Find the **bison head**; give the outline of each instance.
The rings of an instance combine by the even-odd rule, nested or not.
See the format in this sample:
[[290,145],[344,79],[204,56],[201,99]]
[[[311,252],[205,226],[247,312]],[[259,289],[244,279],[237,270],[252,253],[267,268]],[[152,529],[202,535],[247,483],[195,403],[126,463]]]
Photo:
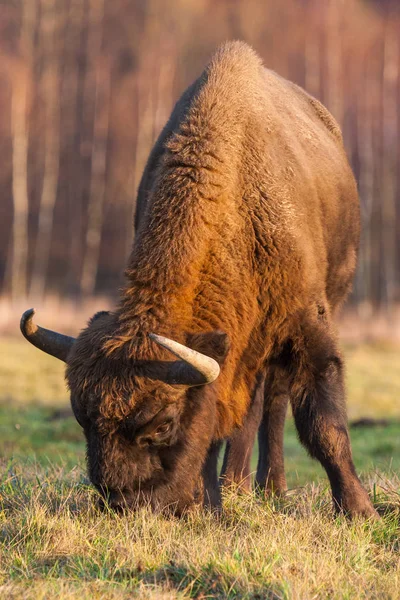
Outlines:
[[157,359],[137,359],[133,353],[108,353],[104,341],[111,338],[116,325],[116,315],[107,312],[98,313],[76,339],[41,328],[33,322],[33,308],[24,314],[21,320],[21,330],[26,339],[43,351],[67,363],[66,377],[71,393],[71,403],[76,419],[83,429],[87,442],[87,456],[89,477],[95,486],[114,508],[149,503],[154,506],[172,505],[179,509],[193,502],[202,464],[211,441],[216,417],[216,405],[214,396],[206,385],[216,380],[228,348],[226,334],[215,332],[194,336],[194,344],[209,350],[208,355],[164,337],[150,333],[145,341],[149,345],[165,348],[179,359],[173,361]]

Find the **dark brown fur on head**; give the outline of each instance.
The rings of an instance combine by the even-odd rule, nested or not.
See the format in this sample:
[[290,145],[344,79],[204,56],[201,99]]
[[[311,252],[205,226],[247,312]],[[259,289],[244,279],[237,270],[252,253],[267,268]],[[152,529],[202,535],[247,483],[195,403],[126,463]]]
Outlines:
[[[163,367],[169,363],[159,359],[160,351],[157,347],[144,359],[142,349],[139,360],[132,357],[132,346],[125,345],[112,354],[104,347],[111,328],[115,326],[115,314],[103,312],[94,316],[78,338],[69,357],[66,376],[70,389],[72,406],[76,417],[84,431],[87,442],[88,471],[91,481],[115,508],[127,506],[134,507],[144,503],[159,508],[170,507],[174,510],[180,511],[193,502],[199,483],[198,463],[200,468],[205,451],[192,459],[193,473],[184,468],[184,477],[175,484],[171,474],[179,472],[182,453],[187,459],[200,441],[206,451],[207,445],[203,437],[210,438],[215,414],[215,399],[211,393],[180,385],[170,385],[162,381]],[[213,357],[222,364],[228,350],[227,337],[219,331],[188,336],[191,346]],[[208,430],[206,436],[193,425],[194,420]]]

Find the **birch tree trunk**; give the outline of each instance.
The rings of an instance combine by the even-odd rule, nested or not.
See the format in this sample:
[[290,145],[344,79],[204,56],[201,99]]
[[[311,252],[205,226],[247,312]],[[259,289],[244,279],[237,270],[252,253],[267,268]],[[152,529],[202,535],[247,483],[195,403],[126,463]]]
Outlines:
[[20,39],[20,56],[13,74],[12,87],[11,125],[12,137],[12,186],[14,211],[13,226],[13,243],[11,277],[11,296],[13,301],[24,298],[27,293],[28,228],[28,144],[29,140],[28,125],[29,103],[31,91],[32,63],[34,35],[34,29],[36,17],[36,0],[24,0],[22,7],[22,19]]
[[399,42],[397,28],[392,25],[389,13],[385,25],[382,103],[382,113],[383,133],[382,208],[383,236],[382,234],[385,299],[388,316],[391,317],[395,297],[396,257],[396,184],[395,180],[396,174],[396,137],[398,133],[398,115],[397,94],[399,75]]
[[57,192],[59,166],[60,136],[59,80],[58,65],[58,54],[56,50],[56,42],[55,38],[57,13],[57,0],[41,0],[42,7],[41,28],[41,36],[45,54],[44,63],[43,83],[45,102],[45,110],[46,122],[44,134],[45,138],[45,152],[43,185],[40,206],[38,227],[32,283],[30,288],[32,296],[39,300],[43,298],[46,282],[46,277],[50,254],[53,223],[53,215]]

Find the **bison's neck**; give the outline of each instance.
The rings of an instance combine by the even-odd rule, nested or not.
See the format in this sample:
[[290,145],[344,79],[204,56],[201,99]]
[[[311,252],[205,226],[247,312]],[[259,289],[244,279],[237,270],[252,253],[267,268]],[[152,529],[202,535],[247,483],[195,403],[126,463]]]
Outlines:
[[[218,235],[215,220],[215,190],[209,187],[207,196],[201,188],[194,189],[188,184],[184,190],[177,185],[174,195],[170,180],[165,176],[152,202],[152,209],[143,225],[135,243],[126,273],[126,284],[123,290],[118,313],[119,326],[115,337],[127,342],[135,338],[140,338],[145,353],[147,344],[144,340],[150,331],[168,336],[180,341],[185,332],[190,331],[196,294],[202,279],[207,258]],[[170,190],[167,198],[165,189]]]
[[192,330],[194,300],[201,270],[195,264],[191,264],[187,269],[177,270],[170,269],[166,271],[161,265],[153,264],[149,260],[148,264],[131,264],[126,273],[127,283],[123,291],[118,313],[118,323],[113,342],[114,349],[126,344],[130,345],[130,353],[136,357],[146,359],[151,357],[156,358],[157,351],[147,334],[151,332],[167,336],[185,344],[185,335]]
[[193,305],[202,266],[193,263],[182,269],[165,268],[162,264],[153,264],[149,257],[147,264],[138,264],[132,263],[126,272],[127,283],[123,291],[119,311],[118,318],[120,325],[120,332],[130,338],[135,337],[143,338],[150,332],[167,335],[180,341],[184,331],[188,331],[193,317]]

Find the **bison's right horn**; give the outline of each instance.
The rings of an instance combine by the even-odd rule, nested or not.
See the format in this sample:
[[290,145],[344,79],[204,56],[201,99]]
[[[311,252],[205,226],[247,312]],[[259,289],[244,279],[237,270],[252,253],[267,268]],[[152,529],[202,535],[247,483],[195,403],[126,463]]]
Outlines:
[[72,346],[75,342],[75,338],[51,331],[36,325],[33,321],[34,309],[30,309],[25,311],[21,318],[20,327],[22,333],[27,340],[36,347],[44,352],[65,362]]
[[159,345],[170,351],[170,352],[182,360],[171,364],[171,371],[168,375],[169,382],[191,386],[195,386],[209,384],[216,380],[220,373],[220,367],[217,361],[212,358],[194,350],[173,340],[153,333],[149,333],[150,339]]

